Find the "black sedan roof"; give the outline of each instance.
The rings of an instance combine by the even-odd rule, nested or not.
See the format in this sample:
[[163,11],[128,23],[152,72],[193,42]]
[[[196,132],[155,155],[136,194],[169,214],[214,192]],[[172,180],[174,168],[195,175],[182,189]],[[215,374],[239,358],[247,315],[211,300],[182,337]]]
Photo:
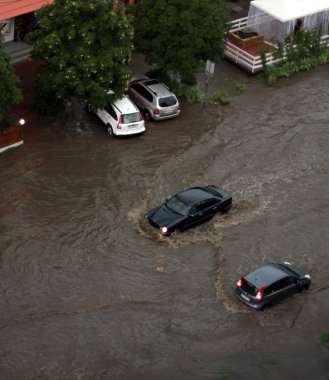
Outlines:
[[201,201],[215,196],[211,194],[204,188],[200,187],[194,187],[189,189],[188,189],[181,192],[176,195],[176,196],[186,204],[188,205],[192,205],[197,202]]
[[250,273],[246,276],[245,275],[245,280],[249,282],[258,288],[264,287],[264,286],[272,284],[274,282],[279,279],[287,276],[287,273],[278,265],[274,263],[272,263],[263,266]]

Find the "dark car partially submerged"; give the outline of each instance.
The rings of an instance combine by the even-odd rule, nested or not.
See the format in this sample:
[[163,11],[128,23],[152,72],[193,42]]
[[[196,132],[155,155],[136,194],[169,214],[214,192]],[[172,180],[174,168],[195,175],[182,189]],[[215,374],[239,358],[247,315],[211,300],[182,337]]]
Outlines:
[[273,263],[267,264],[246,275],[238,280],[235,292],[235,296],[240,300],[249,306],[257,310],[263,310],[288,298],[299,292],[300,292],[309,288],[311,284],[311,280],[309,275],[301,269],[287,262],[283,263]]
[[183,191],[166,200],[163,204],[151,210],[145,214],[145,217],[153,227],[159,230],[162,235],[170,236],[173,233],[179,232],[209,220],[217,213],[223,213],[229,210],[232,206],[232,197],[222,189],[214,185],[210,185],[205,187],[194,187]]

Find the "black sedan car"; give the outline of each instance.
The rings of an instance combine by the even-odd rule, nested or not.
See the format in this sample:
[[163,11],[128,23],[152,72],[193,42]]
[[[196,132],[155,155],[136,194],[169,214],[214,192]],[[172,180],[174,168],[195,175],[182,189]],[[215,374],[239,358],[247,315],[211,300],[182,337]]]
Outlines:
[[232,206],[232,197],[226,192],[220,188],[214,185],[210,185],[205,187],[194,187],[183,191],[166,200],[163,204],[149,211],[144,215],[151,225],[159,230],[162,235],[169,236],[173,233],[179,232],[201,223],[209,220],[217,213],[223,213],[229,210]]
[[238,280],[235,292],[235,296],[240,300],[249,306],[257,310],[263,310],[292,296],[296,293],[300,292],[309,288],[311,284],[310,276],[301,269],[287,262],[282,263],[273,263],[267,264],[246,275]]

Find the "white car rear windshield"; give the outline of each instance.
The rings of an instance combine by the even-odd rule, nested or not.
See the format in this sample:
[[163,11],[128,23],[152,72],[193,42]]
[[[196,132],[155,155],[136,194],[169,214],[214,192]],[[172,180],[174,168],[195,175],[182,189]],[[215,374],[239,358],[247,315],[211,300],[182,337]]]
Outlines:
[[123,114],[122,117],[122,124],[127,124],[131,123],[140,122],[142,120],[141,116],[139,112],[135,112],[137,113],[125,114]]

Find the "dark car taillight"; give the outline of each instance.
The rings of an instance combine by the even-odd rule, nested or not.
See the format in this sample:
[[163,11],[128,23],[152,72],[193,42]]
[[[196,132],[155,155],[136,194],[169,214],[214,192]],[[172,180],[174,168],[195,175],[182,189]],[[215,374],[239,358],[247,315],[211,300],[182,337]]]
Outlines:
[[239,287],[241,287],[243,282],[243,279],[242,278],[238,280],[236,285]]
[[260,301],[262,298],[263,294],[262,289],[259,289],[259,290],[256,295],[256,299]]
[[139,112],[139,113],[141,120],[144,120],[144,118],[141,112]]

